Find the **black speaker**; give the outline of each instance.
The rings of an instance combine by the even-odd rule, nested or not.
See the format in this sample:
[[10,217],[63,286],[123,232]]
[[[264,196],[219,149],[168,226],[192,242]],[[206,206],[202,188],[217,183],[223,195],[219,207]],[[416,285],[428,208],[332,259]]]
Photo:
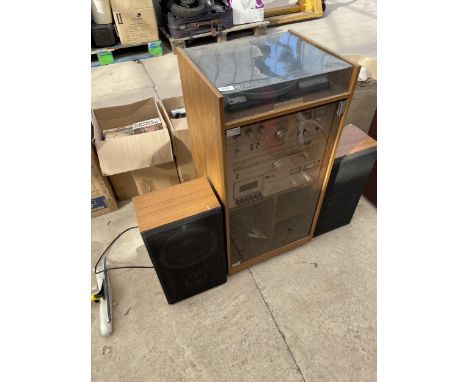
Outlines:
[[92,46],[99,48],[104,47],[109,47],[115,45],[117,42],[117,38],[114,26],[113,24],[92,24],[91,28]]
[[[354,151],[353,153],[335,158],[333,166],[320,212],[316,227],[314,231],[314,237],[350,223],[369,176],[373,168],[377,155],[377,150],[375,144],[370,148],[368,143],[363,150]],[[359,142],[353,147],[359,147]]]
[[133,198],[138,223],[142,237],[166,297],[169,305],[224,283],[227,279],[227,271],[225,247],[225,235],[223,211],[207,180],[202,178]]

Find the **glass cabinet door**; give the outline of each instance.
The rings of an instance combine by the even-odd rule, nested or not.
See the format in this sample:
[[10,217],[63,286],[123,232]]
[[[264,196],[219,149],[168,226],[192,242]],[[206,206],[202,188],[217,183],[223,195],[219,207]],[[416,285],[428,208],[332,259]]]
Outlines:
[[228,197],[226,208],[229,208],[229,219],[231,266],[235,266],[261,255],[308,236],[317,204],[322,184],[320,175],[323,161],[328,161],[324,157],[330,136],[338,127],[340,118],[337,116],[338,102],[328,104],[244,126],[226,130],[226,146]]

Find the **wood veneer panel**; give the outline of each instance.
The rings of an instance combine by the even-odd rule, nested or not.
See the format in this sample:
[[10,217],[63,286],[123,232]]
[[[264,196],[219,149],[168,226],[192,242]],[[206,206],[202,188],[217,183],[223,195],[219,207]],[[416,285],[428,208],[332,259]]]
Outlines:
[[132,198],[139,229],[142,232],[176,221],[189,217],[194,216],[209,210],[221,207],[206,178],[201,178],[187,182],[157,191],[152,192]]
[[371,148],[377,146],[377,142],[372,138],[366,134],[356,126],[350,124],[350,125],[345,126],[340,140],[339,145],[336,151],[335,158],[339,158],[348,155]]
[[293,249],[303,245],[310,241],[310,237],[306,235],[306,237],[293,242],[256,257],[247,261],[246,261],[235,267],[229,266],[228,271],[229,274],[232,274],[247,268],[265,260]]
[[191,137],[193,161],[197,176],[203,176],[208,177],[221,199],[226,200],[224,172],[224,149],[222,137],[223,125],[223,102],[221,94],[214,87],[194,65],[182,49],[178,48],[177,53],[184,100],[185,107],[187,111],[187,120]]
[[344,100],[351,96],[349,92],[327,97],[307,102],[303,102],[302,100],[293,100],[288,102],[284,102],[283,104],[272,110],[254,115],[249,114],[249,110],[245,110],[246,117],[241,117],[225,123],[225,128],[228,129],[265,120],[279,117],[288,114],[334,102],[340,100]]

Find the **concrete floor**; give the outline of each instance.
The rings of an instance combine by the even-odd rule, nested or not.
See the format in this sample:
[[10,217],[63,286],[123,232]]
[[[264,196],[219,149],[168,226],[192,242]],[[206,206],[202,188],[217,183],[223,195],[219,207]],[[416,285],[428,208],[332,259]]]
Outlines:
[[[376,208],[362,197],[350,225],[320,236],[304,246],[229,277],[226,284],[174,305],[167,304],[154,269],[129,269],[112,271],[111,276],[113,294],[114,334],[107,339],[99,335],[99,306],[92,307],[92,376],[94,381],[376,381]],[[167,97],[181,94],[176,55],[167,55],[138,62],[127,62],[92,69],[92,103],[94,107],[110,106],[122,102],[130,102],[154,96]],[[289,25],[275,29],[295,29],[341,53],[376,56],[376,0],[335,1],[329,0],[327,16],[322,19]],[[110,241],[125,228],[136,224],[132,203],[123,203],[119,211],[92,219],[92,264]],[[115,244],[108,258],[111,265],[139,264],[150,265],[149,258],[138,231],[130,231]]]
[[[115,270],[111,274],[113,296],[114,334],[106,338],[99,335],[99,306],[92,306],[92,375],[94,381],[376,381],[376,209],[362,197],[351,224],[318,237],[308,244],[229,277],[227,283],[174,305],[168,305],[153,269]],[[106,246],[120,231],[136,223],[132,203],[127,203],[119,211],[93,219],[92,224],[92,256],[93,264]],[[108,258],[112,265],[137,264],[152,265],[139,233],[135,230],[129,232],[116,243]]]

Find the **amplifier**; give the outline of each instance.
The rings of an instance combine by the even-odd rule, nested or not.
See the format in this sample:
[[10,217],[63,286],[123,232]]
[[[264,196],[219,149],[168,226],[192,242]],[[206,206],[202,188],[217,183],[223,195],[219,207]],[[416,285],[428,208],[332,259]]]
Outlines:
[[226,282],[227,276],[223,211],[207,179],[201,178],[164,189],[133,198],[133,203],[140,232],[166,297],[169,304],[174,303]]

